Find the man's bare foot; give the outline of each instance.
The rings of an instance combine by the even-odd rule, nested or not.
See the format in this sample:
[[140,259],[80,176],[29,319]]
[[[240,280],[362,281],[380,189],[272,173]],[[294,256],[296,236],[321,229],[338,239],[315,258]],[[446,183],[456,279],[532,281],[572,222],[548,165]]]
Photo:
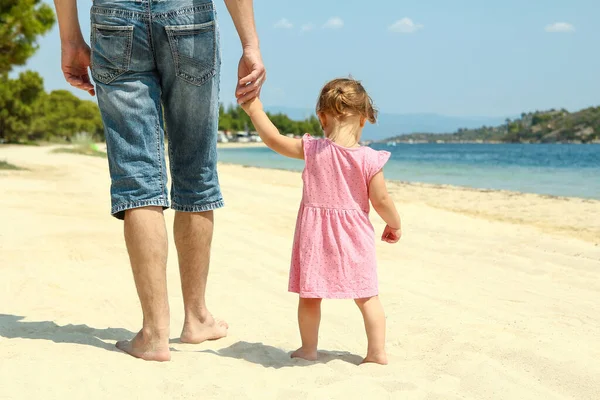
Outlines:
[[115,347],[135,357],[148,361],[170,361],[171,357],[168,342],[168,334],[165,342],[146,338],[141,330],[132,340],[126,341],[126,340],[117,342]]
[[217,340],[227,336],[228,332],[228,324],[224,321],[216,319],[209,313],[203,322],[195,318],[186,318],[180,339],[182,343],[195,344],[199,344],[208,340]]
[[374,363],[382,365],[387,365],[388,363],[388,359],[386,353],[381,353],[377,354],[371,355],[368,354],[366,358],[363,360],[361,364]]
[[299,358],[304,359],[310,361],[316,361],[317,359],[318,354],[316,349],[314,350],[305,350],[305,349],[301,347],[295,351],[291,354],[291,358]]

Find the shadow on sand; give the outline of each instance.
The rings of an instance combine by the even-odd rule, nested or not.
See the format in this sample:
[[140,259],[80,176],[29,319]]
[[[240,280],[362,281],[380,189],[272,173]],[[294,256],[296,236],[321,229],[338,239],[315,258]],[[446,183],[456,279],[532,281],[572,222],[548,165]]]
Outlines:
[[[319,351],[319,359],[315,362],[311,362],[303,360],[290,358],[291,353],[275,347],[261,343],[253,343],[240,341],[230,346],[217,351],[211,350],[202,350],[199,352],[214,354],[223,357],[243,360],[268,368],[280,369],[286,367],[303,366],[315,364],[324,364],[336,360],[340,360],[351,364],[358,365],[362,362],[363,357],[347,352]],[[186,351],[181,349],[179,351]]]
[[[67,325],[61,326],[51,321],[23,321],[26,317],[7,314],[0,314],[0,337],[11,339],[16,338],[51,341],[57,343],[67,343],[91,346],[110,351],[120,352],[112,342],[132,338],[136,333],[122,328],[112,328],[98,329],[83,325]],[[275,347],[261,343],[253,343],[240,341],[230,346],[217,351],[211,350],[192,350],[190,351],[212,354],[222,357],[242,360],[268,368],[278,369],[288,367],[311,365],[315,363],[324,364],[336,360],[340,360],[357,366],[361,363],[363,358],[357,355],[345,352],[319,351],[319,359],[315,362],[289,358],[291,353]],[[171,348],[172,351],[186,352],[186,349],[177,349]],[[171,343],[177,343],[179,340],[171,340]]]
[[92,346],[106,350],[120,352],[113,343],[108,343],[104,340],[114,341],[131,338],[136,334],[126,329],[118,328],[95,329],[86,325],[66,325],[62,326],[50,321],[22,321],[25,317],[13,315],[0,314],[0,337],[9,338],[20,338],[27,339],[48,340],[57,343],[68,343]]

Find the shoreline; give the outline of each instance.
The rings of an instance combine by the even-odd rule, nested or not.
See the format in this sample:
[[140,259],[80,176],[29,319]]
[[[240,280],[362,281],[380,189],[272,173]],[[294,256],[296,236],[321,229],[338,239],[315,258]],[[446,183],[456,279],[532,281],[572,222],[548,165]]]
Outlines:
[[[566,200],[564,201],[575,200],[600,204],[600,199],[574,196],[564,196],[530,192],[524,192],[513,190],[486,188],[482,188],[450,184],[443,184],[413,181],[407,181],[389,178],[385,178],[387,183],[403,186],[411,186],[435,189],[451,189],[469,191],[481,193],[502,193],[510,196],[529,195],[549,199]],[[271,170],[301,174],[303,170],[272,167],[262,167],[245,164],[218,161],[218,165],[242,167],[248,169]]]
[[[471,188],[463,186],[387,180],[389,192],[397,203],[425,204],[431,207],[442,210],[480,218],[490,221],[505,222],[517,225],[528,225],[547,233],[558,234],[600,245],[600,220],[595,221],[587,215],[600,215],[600,200],[575,197],[565,197],[504,190]],[[288,174],[288,178],[281,180],[282,184],[292,175],[300,181],[301,171],[279,168],[265,168],[239,164],[219,162],[219,168],[263,171],[271,171],[281,174]],[[564,214],[570,215],[571,219],[561,219]],[[557,216],[557,209],[562,212]]]
[[[418,183],[443,186],[447,185],[477,190],[494,190],[537,194],[541,196],[561,198],[576,198],[600,201],[600,185],[593,175],[600,171],[597,147],[583,147],[572,145],[539,145],[495,146],[468,144],[421,144],[417,145],[401,144],[397,147],[371,143],[370,148],[391,152],[393,156],[386,166],[386,178],[403,183]],[[302,170],[304,164],[293,160],[279,159],[272,154],[260,149],[240,148],[235,150],[219,149],[219,161],[268,168],[280,168],[294,170]]]
[[[600,241],[600,219],[588,217],[600,214],[600,200],[586,198],[557,196],[506,190],[486,189],[446,184],[435,184],[420,182],[412,182],[388,179],[388,188],[395,201],[401,204],[422,204],[433,208],[492,221],[507,222],[512,224],[532,226],[543,232],[557,234],[582,240],[598,245]],[[284,176],[280,183],[287,186],[290,181],[300,183],[301,170],[278,168],[267,168],[233,163],[219,162],[220,174],[254,172],[250,175],[263,176]],[[27,176],[36,173],[39,167],[34,164],[22,163],[13,157],[5,157],[10,153],[29,153],[33,152],[50,154],[54,146],[33,147],[29,146],[0,147],[0,158],[26,170],[0,170],[0,177]],[[71,155],[76,160],[94,157],[79,155]],[[255,142],[254,147],[267,146]],[[103,178],[108,178],[108,171],[104,171]],[[101,160],[101,165],[105,167],[106,160]],[[231,144],[231,148],[235,148],[237,144]],[[249,144],[238,144],[244,146]]]
[[[423,187],[434,189],[457,189],[482,193],[491,192],[505,193],[510,196],[521,195],[531,195],[543,198],[562,200],[576,200],[594,202],[600,203],[600,199],[585,197],[556,195],[548,194],[504,189],[484,188],[451,184],[437,183],[431,183],[416,181],[409,181],[386,178],[386,181],[399,185]],[[217,143],[217,149],[268,148],[265,144],[261,142],[247,143],[231,142],[229,143]],[[223,165],[240,166],[246,168],[251,168],[301,173],[302,169],[293,169],[273,167],[259,167],[246,164],[219,161],[218,164]],[[37,146],[9,144],[4,144],[0,145],[0,149],[5,148],[19,148],[23,147],[34,148],[49,148],[53,149],[63,147],[72,147],[72,144],[58,144],[48,143]],[[97,142],[98,150],[106,153],[106,143]],[[485,144],[527,144],[525,143],[482,143]],[[400,144],[440,144],[438,143],[410,143],[404,142]],[[454,142],[456,143],[442,143],[445,144],[466,144],[464,143]],[[547,143],[550,144],[562,145],[567,143]],[[600,143],[586,143],[589,144],[600,144]],[[469,143],[472,144],[483,144],[481,143]],[[533,144],[544,144],[542,143],[530,143]],[[372,144],[383,144],[385,143],[374,143]]]
[[264,143],[260,142],[255,142],[245,143],[235,142],[221,143],[221,142],[217,144],[217,148],[220,149],[228,149],[249,148],[265,148],[267,147]]
[[[0,171],[0,249],[0,267],[5,284],[0,292],[0,350],[6,362],[0,364],[0,374],[6,378],[1,393],[7,398],[72,399],[86,392],[90,399],[139,397],[150,400],[199,397],[227,399],[244,398],[328,398],[449,398],[488,399],[491,394],[503,392],[520,399],[592,399],[600,390],[600,366],[593,348],[600,334],[597,297],[600,290],[600,247],[581,236],[600,238],[600,207],[597,202],[414,184],[389,183],[391,195],[402,217],[403,235],[401,242],[391,246],[378,239],[386,224],[372,211],[369,218],[374,227],[380,295],[386,312],[386,347],[390,365],[359,365],[367,351],[364,323],[352,301],[329,301],[323,306],[318,363],[289,358],[300,342],[297,323],[298,297],[287,292],[294,230],[302,194],[301,173],[220,163],[219,176],[226,207],[215,212],[207,301],[214,315],[230,323],[227,338],[195,345],[180,343],[176,338],[185,320],[176,247],[172,240],[175,211],[163,211],[169,243],[169,256],[165,273],[169,300],[172,361],[167,364],[144,362],[115,350],[115,341],[132,338],[140,327],[140,310],[123,237],[123,223],[110,216],[110,181],[106,159],[67,153],[53,153],[51,148],[31,147],[0,148],[0,157],[28,171]],[[209,366],[198,380],[198,366]]]

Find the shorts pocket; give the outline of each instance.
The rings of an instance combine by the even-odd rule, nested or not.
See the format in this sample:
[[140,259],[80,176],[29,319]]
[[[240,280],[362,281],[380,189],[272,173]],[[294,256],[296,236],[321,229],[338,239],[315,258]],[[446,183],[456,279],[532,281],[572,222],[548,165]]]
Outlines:
[[129,70],[132,50],[134,26],[116,26],[110,25],[92,24],[92,50],[91,69],[94,80],[106,84],[110,83]]
[[216,74],[216,69],[217,47],[215,20],[209,22],[200,24],[185,25],[165,26],[175,66],[176,76],[194,85],[200,86]]

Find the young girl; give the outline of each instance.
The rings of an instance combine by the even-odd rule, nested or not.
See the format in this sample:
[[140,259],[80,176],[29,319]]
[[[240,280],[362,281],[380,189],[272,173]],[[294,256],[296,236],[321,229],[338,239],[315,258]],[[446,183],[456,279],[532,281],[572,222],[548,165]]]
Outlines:
[[303,345],[291,356],[316,361],[321,300],[325,298],[354,299],[363,316],[368,340],[367,355],[363,362],[387,364],[385,348],[385,315],[378,296],[374,232],[368,216],[370,200],[373,207],[386,223],[381,240],[390,243],[398,242],[401,235],[401,220],[386,188],[382,168],[390,156],[388,152],[375,150],[358,145],[365,122],[375,123],[376,114],[370,98],[361,84],[353,79],[336,79],[326,84],[321,92],[316,109],[326,139],[317,140],[307,134],[300,140],[281,135],[265,114],[259,99],[241,105],[250,117],[264,143],[273,150],[285,156],[305,160],[303,196],[297,220],[288,290],[299,294],[298,321]]

